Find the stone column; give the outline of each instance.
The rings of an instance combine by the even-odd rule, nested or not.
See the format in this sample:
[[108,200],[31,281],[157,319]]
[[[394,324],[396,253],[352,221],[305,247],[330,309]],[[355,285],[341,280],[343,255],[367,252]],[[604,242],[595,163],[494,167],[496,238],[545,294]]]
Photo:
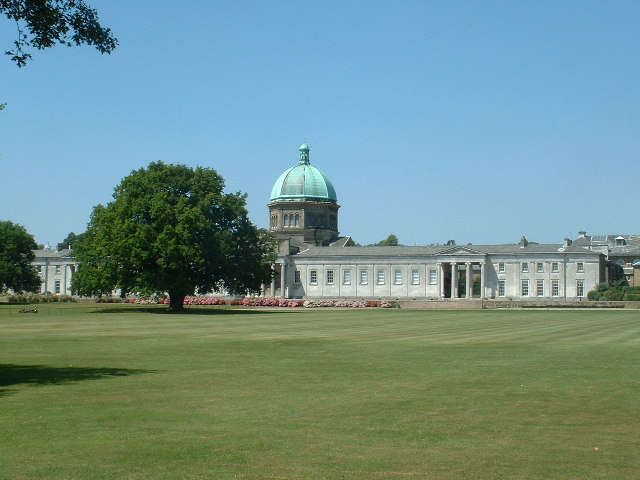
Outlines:
[[483,261],[480,265],[480,276],[481,282],[480,295],[481,299],[486,297],[485,288],[485,264]]
[[[444,298],[444,291],[443,274],[443,270],[442,263],[438,262],[436,265],[437,269],[436,268],[437,274],[437,289],[438,295],[441,299]],[[429,270],[428,267],[426,270],[428,275]]]
[[458,294],[457,275],[457,263],[451,261],[451,298],[457,298]]
[[466,294],[466,298],[471,300],[472,296],[472,265],[470,262],[466,262]]
[[275,264],[273,265],[272,266],[272,270],[271,289],[271,298],[275,297],[276,293],[276,268]]
[[284,263],[281,263],[281,294],[281,298],[286,298],[286,262],[282,262]]

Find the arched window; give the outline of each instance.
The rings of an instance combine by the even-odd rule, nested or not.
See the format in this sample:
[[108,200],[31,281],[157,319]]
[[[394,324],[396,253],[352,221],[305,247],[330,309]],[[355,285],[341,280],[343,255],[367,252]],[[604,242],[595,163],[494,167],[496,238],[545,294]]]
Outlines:
[[284,215],[283,226],[286,227],[288,226],[289,215],[287,214]]
[[300,218],[299,214],[296,214],[295,217],[295,227],[299,227],[300,225]]

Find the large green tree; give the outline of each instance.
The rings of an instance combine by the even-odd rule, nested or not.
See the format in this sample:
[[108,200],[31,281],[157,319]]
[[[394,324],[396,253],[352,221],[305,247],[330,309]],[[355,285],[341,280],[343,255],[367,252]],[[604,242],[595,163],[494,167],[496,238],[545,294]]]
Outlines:
[[126,292],[168,292],[172,311],[182,309],[184,297],[196,293],[205,293],[221,289],[236,293],[259,290],[262,284],[270,279],[274,248],[270,236],[256,228],[248,219],[245,204],[245,195],[224,193],[224,180],[215,170],[201,167],[194,169],[184,165],[169,165],[156,161],[145,168],[134,171],[115,188],[112,201],[105,206],[99,205],[94,208],[88,228],[75,250],[81,266],[73,279],[74,290],[83,295],[104,295],[117,287]]
[[397,236],[394,234],[390,234],[386,239],[376,243],[372,245],[375,246],[398,246],[399,242]]
[[119,44],[109,28],[105,28],[100,25],[97,11],[89,6],[82,0],[0,0],[0,13],[16,23],[17,38],[14,42],[14,49],[4,52],[20,67],[25,66],[28,60],[33,57],[26,51],[30,46],[40,50],[52,47],[57,44],[63,44],[68,46],[85,44],[92,45],[103,54],[110,54]]
[[34,258],[33,250],[37,248],[36,243],[32,235],[29,234],[24,227],[13,223],[10,221],[0,221],[0,291],[4,291],[10,289],[20,292],[25,291],[33,291],[39,288],[41,280],[31,263]]

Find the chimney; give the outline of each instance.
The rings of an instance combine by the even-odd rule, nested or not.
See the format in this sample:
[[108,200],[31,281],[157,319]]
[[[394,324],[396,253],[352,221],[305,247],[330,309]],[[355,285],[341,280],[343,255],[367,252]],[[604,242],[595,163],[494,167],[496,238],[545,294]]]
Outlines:
[[524,248],[525,247],[528,245],[528,242],[525,236],[521,236],[520,243],[520,248]]
[[586,231],[582,230],[584,231],[579,231],[578,234],[579,234],[579,238],[585,238],[586,236]]
[[[572,242],[572,240],[568,238],[565,237],[564,240],[564,247],[568,247],[571,246]],[[585,233],[583,232],[578,232],[581,233]]]

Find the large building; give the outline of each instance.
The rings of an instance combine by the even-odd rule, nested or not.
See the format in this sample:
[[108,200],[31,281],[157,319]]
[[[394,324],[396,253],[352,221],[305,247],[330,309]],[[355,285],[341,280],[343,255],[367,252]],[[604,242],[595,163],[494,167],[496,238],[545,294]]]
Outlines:
[[310,163],[310,148],[304,143],[300,148],[299,163],[285,171],[274,184],[269,204],[270,228],[278,237],[278,256],[270,295],[287,298],[376,299],[413,299],[417,300],[465,298],[573,300],[586,297],[587,292],[606,280],[605,254],[573,243],[568,238],[561,244],[530,244],[523,236],[518,243],[503,245],[438,246],[409,247],[357,246],[350,237],[339,237],[337,195],[329,178]]
[[613,280],[624,279],[631,286],[640,286],[640,235],[587,235],[586,231],[581,231],[578,238],[574,241],[574,244],[605,255],[610,262],[619,268],[612,270],[613,276]]
[[56,250],[47,245],[44,249],[34,251],[35,258],[32,263],[39,274],[42,281],[40,289],[40,293],[45,293],[65,295],[71,295],[71,280],[78,267],[77,262],[71,249]]

